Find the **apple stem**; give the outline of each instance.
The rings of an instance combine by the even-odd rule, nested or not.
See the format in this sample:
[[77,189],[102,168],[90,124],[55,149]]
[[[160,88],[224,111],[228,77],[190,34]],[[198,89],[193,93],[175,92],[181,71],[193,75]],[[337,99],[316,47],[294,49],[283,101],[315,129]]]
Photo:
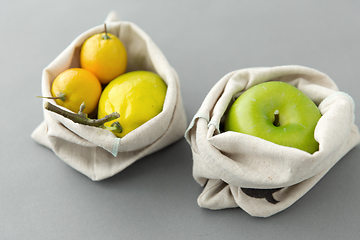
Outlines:
[[120,113],[114,112],[100,119],[92,119],[88,118],[86,113],[81,112],[85,109],[85,105],[84,103],[80,106],[80,110],[78,114],[71,112],[66,111],[54,105],[49,102],[45,102],[44,107],[47,110],[51,111],[69,119],[76,123],[77,123],[90,126],[99,127],[101,128],[110,130],[114,132],[120,133],[122,132],[122,128],[119,122],[117,121],[112,124],[111,127],[104,126],[105,123],[116,119],[120,117]]
[[274,115],[275,118],[273,124],[274,126],[279,127],[280,126],[279,111],[280,110],[275,110]]
[[107,40],[111,38],[108,36],[107,30],[106,23],[104,23],[105,33],[106,34],[102,36],[102,37],[103,40]]

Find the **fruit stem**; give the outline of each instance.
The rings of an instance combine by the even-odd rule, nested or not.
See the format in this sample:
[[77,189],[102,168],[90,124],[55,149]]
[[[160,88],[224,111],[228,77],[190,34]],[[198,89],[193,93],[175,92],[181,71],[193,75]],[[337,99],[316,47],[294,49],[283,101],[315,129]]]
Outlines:
[[274,126],[279,127],[280,126],[279,111],[280,110],[275,110],[274,115],[275,118],[273,124]]
[[45,102],[44,107],[47,110],[51,111],[69,119],[76,123],[77,123],[90,126],[99,127],[105,129],[111,130],[115,132],[121,132],[122,128],[119,122],[114,123],[109,127],[104,126],[105,123],[116,119],[120,117],[120,113],[114,112],[100,119],[91,119],[86,116],[86,114],[82,113],[82,109],[83,110],[85,106],[83,103],[78,114],[71,112],[66,111],[54,105],[49,102]]
[[104,23],[105,33],[106,34],[102,36],[101,39],[106,40],[110,39],[110,37],[108,35],[107,30],[106,23]]
[[52,99],[59,99],[65,102],[66,98],[65,93],[59,93],[59,96],[55,97],[49,97],[37,96],[35,96],[39,98]]
[[122,131],[122,127],[118,121],[116,121],[112,123],[111,126],[112,127],[109,127],[102,125],[102,128],[118,133],[121,133]]

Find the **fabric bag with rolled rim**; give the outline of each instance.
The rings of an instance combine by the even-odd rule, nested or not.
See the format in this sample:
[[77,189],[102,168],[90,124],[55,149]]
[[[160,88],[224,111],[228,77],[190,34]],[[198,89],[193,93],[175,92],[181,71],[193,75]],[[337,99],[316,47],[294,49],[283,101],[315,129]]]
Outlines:
[[[103,129],[75,123],[67,118],[44,109],[44,121],[32,132],[32,137],[36,142],[49,148],[61,159],[72,167],[95,181],[108,178],[118,173],[139,159],[171,144],[182,138],[187,126],[187,122],[181,96],[178,76],[176,72],[170,65],[161,51],[147,34],[132,22],[119,21],[116,12],[110,12],[105,21],[108,32],[118,36],[126,48],[128,56],[127,71],[144,70],[155,72],[167,83],[167,91],[162,112],[122,138],[118,138],[110,131]],[[43,70],[42,81],[42,96],[51,96],[50,90],[52,82],[58,74],[69,68],[79,67],[79,53],[83,42],[92,35],[104,31],[104,25],[99,25],[81,34],[57,57]],[[48,101],[56,105],[55,101],[46,99]]]
[[[349,95],[340,91],[334,81],[325,74],[313,69],[301,66],[291,65],[285,66],[243,69],[231,72],[218,81],[207,95],[198,111],[192,120],[185,134],[186,138],[192,149],[193,161],[193,177],[204,188],[198,199],[198,206],[214,210],[219,209],[240,207],[252,216],[261,217],[269,217],[289,207],[308,191],[349,151],[360,142],[359,130],[355,124],[354,101]],[[312,154],[298,149],[283,146],[252,136],[235,132],[221,132],[221,127],[229,107],[236,97],[254,85],[264,82],[276,80],[286,82],[296,87],[313,100],[318,107],[322,115],[315,128],[314,136],[319,145],[319,150]]]

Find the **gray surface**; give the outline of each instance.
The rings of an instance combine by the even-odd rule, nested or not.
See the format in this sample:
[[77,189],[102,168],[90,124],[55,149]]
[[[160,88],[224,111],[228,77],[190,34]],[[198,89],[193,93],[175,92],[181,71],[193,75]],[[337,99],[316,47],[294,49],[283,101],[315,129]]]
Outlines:
[[[343,158],[314,188],[287,210],[267,219],[253,218],[240,209],[214,211],[198,208],[196,200],[202,189],[192,178],[192,158],[190,149],[184,139],[137,162],[116,176],[100,182],[93,182],[68,166],[47,149],[37,144],[30,138],[30,134],[43,119],[41,100],[34,97],[40,94],[41,71],[77,36],[91,27],[101,24],[110,10],[115,10],[123,20],[134,22],[150,35],[179,74],[184,102],[189,121],[199,107],[207,92],[225,74],[233,70],[249,67],[298,64],[314,68],[328,74],[338,85],[341,90],[348,93],[360,104],[359,88],[360,50],[360,1],[186,1],[82,1],[64,0],[55,2],[40,0],[36,1],[3,1],[0,8],[0,21],[2,33],[0,41],[1,94],[0,183],[0,239],[257,239],[358,239],[360,211],[360,146],[356,147]],[[356,124],[360,127],[360,107],[356,106]]]

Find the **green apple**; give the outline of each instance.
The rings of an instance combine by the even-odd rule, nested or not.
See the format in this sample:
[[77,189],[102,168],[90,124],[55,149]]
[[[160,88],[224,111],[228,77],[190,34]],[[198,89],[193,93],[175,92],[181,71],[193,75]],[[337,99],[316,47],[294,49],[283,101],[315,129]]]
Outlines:
[[270,81],[253,86],[238,97],[230,108],[226,117],[224,128],[225,131],[233,131],[255,136],[280,145],[296,148],[307,152],[311,154],[319,150],[319,144],[314,138],[314,131],[321,114],[318,108],[312,100],[297,88],[285,82],[274,81]]

